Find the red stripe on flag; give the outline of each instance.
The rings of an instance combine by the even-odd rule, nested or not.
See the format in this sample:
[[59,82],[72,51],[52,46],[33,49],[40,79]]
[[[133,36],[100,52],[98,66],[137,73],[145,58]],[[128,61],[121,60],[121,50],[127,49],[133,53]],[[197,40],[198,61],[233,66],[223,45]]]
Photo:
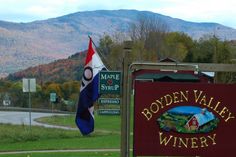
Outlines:
[[92,40],[90,37],[89,44],[86,60],[85,65],[87,65],[92,59],[93,54],[95,53],[92,46]]

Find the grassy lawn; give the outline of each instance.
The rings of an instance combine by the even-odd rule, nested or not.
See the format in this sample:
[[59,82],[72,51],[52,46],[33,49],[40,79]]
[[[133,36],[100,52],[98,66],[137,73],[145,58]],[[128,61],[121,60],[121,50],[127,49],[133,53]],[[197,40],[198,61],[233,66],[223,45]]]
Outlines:
[[[121,127],[120,120],[120,116],[102,115],[95,115],[95,131],[104,130],[113,132],[120,132],[120,125]],[[43,117],[36,120],[37,121],[43,123],[58,125],[66,126],[74,128],[78,128],[77,127],[75,124],[75,115],[69,115],[67,116],[61,116]]]
[[[0,151],[19,150],[39,150],[50,149],[48,150],[55,149],[72,149],[95,148],[120,148],[120,134],[117,132],[113,132],[113,130],[118,130],[119,126],[115,126],[111,123],[107,123],[106,128],[102,130],[106,131],[96,131],[88,136],[82,136],[79,130],[74,131],[72,130],[68,130],[48,128],[33,126],[30,131],[28,126],[23,125],[19,125],[1,124],[0,127]],[[109,120],[110,119],[117,119],[119,118],[110,116]],[[114,126],[114,129],[112,127],[110,126]],[[112,128],[109,130],[107,128]]]
[[[88,136],[82,136],[79,130],[67,130],[59,129],[47,128],[36,126],[32,126],[31,131],[28,126],[24,125],[20,125],[0,124],[0,152],[5,151],[41,150],[78,149],[108,148],[120,148],[120,116],[104,116],[96,115],[96,124],[94,133]],[[108,157],[118,157],[120,153],[118,152],[61,152],[55,153],[49,152],[51,153],[41,153],[19,154],[12,154],[0,155],[0,157],[48,157],[64,157],[64,156],[68,157],[72,156],[97,157],[107,156]],[[61,116],[47,117],[37,120],[46,123],[67,126],[76,127],[74,121],[74,115],[67,116]]]
[[38,153],[22,154],[12,154],[0,155],[0,157],[77,157],[75,156],[80,157],[119,157],[119,152],[63,152],[53,153],[49,152],[51,153]]

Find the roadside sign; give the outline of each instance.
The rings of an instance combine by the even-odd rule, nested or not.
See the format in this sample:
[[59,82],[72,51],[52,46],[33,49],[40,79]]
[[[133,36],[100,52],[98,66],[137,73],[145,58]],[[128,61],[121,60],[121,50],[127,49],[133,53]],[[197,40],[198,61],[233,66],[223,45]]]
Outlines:
[[23,92],[28,92],[29,96],[29,120],[30,132],[31,130],[31,92],[36,92],[36,79],[34,78],[23,78],[22,80],[23,86],[22,84]]
[[101,71],[99,75],[99,93],[102,94],[120,94],[121,90],[121,72],[113,71]]
[[23,78],[23,92],[36,92],[36,79],[34,78]]
[[11,101],[9,100],[3,100],[3,105],[5,106],[9,106],[11,103]]
[[114,105],[119,105],[120,103],[120,98],[99,98],[98,101],[99,104],[103,105],[107,104]]
[[56,93],[50,93],[50,102],[56,102]]
[[236,85],[232,84],[217,84],[195,83],[145,82],[139,81],[135,81],[134,127],[133,131],[134,143],[134,156],[206,156],[211,157],[220,156],[224,156],[226,151],[229,154],[234,154],[236,147],[235,142],[235,138],[232,138],[236,131],[236,126],[235,115],[236,111],[235,102],[236,92],[235,94]]
[[99,115],[120,115],[120,109],[99,109],[98,112]]

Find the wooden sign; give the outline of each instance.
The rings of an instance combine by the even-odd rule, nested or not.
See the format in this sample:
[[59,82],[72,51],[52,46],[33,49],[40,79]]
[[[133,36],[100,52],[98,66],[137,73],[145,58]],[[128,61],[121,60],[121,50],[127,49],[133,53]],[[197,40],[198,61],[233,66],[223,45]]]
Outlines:
[[134,156],[205,156],[209,157],[222,156],[232,156],[232,155],[236,149],[235,139],[236,127],[236,104],[235,100],[236,96],[236,85],[213,84],[197,83],[173,83],[145,82],[135,81],[135,90],[134,133]]

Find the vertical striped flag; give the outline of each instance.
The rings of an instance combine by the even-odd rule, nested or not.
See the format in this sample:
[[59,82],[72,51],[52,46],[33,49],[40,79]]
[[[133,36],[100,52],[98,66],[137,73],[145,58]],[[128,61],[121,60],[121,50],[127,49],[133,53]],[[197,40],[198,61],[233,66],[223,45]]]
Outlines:
[[82,79],[80,91],[80,95],[78,103],[77,111],[75,120],[78,127],[83,135],[85,135],[89,134],[94,131],[94,108],[93,104],[99,96],[98,89],[99,72],[103,69],[105,69],[105,67],[100,58],[96,52],[93,48],[92,44],[92,40],[90,37],[87,55]]

